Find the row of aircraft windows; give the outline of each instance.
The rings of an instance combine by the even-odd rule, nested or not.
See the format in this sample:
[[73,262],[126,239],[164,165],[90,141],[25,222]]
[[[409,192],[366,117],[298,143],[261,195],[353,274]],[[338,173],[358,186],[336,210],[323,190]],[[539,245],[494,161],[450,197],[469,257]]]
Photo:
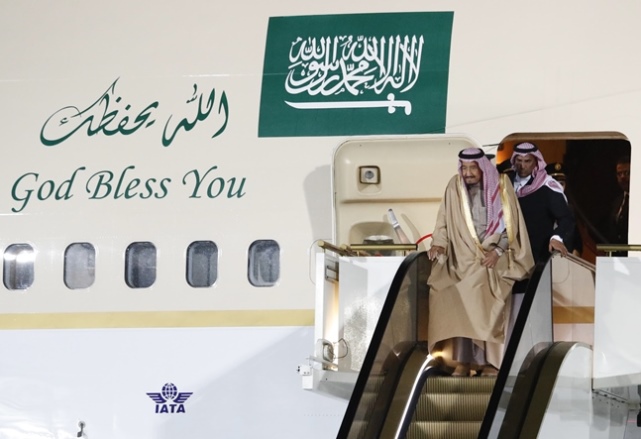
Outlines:
[[[249,246],[247,280],[256,287],[267,287],[274,286],[278,280],[280,272],[280,249],[278,243],[272,240],[257,240]],[[195,241],[188,246],[186,254],[186,280],[189,285],[196,288],[204,288],[213,286],[218,277],[218,247],[213,241]],[[126,248],[124,274],[126,284],[131,288],[146,288],[152,286],[156,280],[157,253],[154,244],[150,242],[134,242]],[[81,289],[90,287],[95,282],[96,252],[94,246],[89,243],[71,243],[65,250],[63,277],[65,285],[71,289]],[[8,290],[23,290],[29,288],[33,283],[35,275],[35,251],[30,244],[12,244],[4,251],[3,272],[3,283]]]

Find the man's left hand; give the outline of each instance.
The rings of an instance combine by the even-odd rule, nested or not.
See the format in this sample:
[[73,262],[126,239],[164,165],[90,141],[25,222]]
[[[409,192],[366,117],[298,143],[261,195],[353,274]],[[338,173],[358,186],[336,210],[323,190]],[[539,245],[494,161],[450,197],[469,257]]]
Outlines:
[[485,256],[482,262],[482,265],[488,268],[494,268],[496,265],[500,256],[499,256],[497,252],[493,250],[487,252],[485,252]]
[[567,256],[568,252],[567,248],[565,246],[562,242],[555,239],[551,239],[549,243],[549,250],[551,254],[554,250],[560,252],[563,257]]

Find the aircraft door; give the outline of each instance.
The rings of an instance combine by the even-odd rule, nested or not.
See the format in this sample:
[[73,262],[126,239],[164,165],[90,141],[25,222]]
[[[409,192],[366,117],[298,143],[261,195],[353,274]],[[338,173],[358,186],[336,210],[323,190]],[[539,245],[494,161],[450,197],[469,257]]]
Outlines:
[[[343,143],[336,151],[333,164],[334,214],[334,240],[337,245],[372,243],[402,243],[401,236],[393,226],[388,210],[392,209],[400,227],[411,243],[415,243],[433,231],[438,210],[446,185],[457,169],[458,152],[464,148],[481,147],[472,139],[462,136],[439,135],[432,137],[398,139],[354,140]],[[419,250],[427,250],[430,240],[425,239],[419,245]]]

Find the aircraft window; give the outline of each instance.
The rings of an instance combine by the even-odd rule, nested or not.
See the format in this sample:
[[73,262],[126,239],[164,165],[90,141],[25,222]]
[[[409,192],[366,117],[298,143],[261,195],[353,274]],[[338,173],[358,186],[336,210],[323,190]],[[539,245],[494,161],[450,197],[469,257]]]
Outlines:
[[29,288],[32,284],[34,280],[34,269],[35,253],[32,247],[27,244],[13,244],[8,246],[4,253],[3,274],[3,281],[6,288],[10,290],[23,290]]
[[65,251],[64,262],[64,281],[66,286],[71,289],[79,289],[91,287],[95,280],[95,248],[90,243],[71,243]]
[[273,240],[259,240],[252,243],[249,249],[248,274],[248,278],[251,284],[255,286],[262,287],[273,286],[278,281],[280,270],[280,249],[278,243]]
[[186,276],[188,284],[193,287],[209,287],[213,285],[217,278],[218,249],[215,243],[208,241],[197,241],[190,244],[187,251],[187,261]]
[[125,262],[125,279],[128,286],[132,288],[146,288],[152,285],[156,279],[156,248],[151,242],[136,242],[129,245],[126,251]]

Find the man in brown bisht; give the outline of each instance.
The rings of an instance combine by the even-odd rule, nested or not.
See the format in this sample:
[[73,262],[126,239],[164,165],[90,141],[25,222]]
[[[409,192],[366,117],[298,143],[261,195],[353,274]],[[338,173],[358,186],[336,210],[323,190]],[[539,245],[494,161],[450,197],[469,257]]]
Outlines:
[[448,183],[438,214],[431,247],[427,255],[433,263],[428,283],[430,287],[428,337],[431,354],[436,357],[442,357],[446,365],[454,368],[454,376],[468,376],[472,369],[484,375],[495,375],[502,361],[507,323],[510,313],[511,290],[514,282],[529,277],[534,265],[525,223],[512,185],[506,175],[501,175],[480,148],[469,148],[459,152],[459,172]]

